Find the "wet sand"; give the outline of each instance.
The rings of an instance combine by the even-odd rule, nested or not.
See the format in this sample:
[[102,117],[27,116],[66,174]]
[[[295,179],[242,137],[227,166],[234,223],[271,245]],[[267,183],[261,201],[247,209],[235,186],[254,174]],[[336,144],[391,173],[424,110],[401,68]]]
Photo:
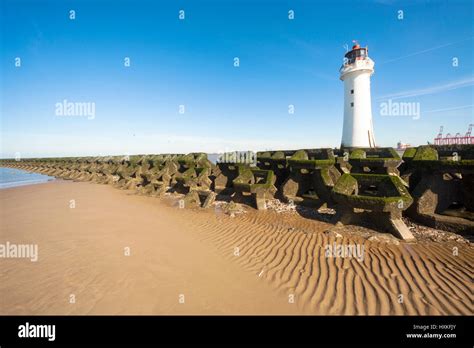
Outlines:
[[[0,314],[321,314],[382,314],[386,315],[447,314],[473,314],[473,272],[474,249],[470,243],[421,241],[416,243],[388,243],[382,240],[370,241],[364,238],[344,233],[350,226],[339,229],[326,222],[305,218],[295,213],[259,212],[249,208],[246,213],[232,217],[216,209],[180,209],[172,198],[160,199],[140,196],[108,186],[84,182],[57,181],[48,183],[0,190],[0,243],[38,244],[39,260],[0,258]],[[362,261],[354,257],[325,257],[325,247],[335,245],[359,245],[365,247]],[[70,208],[72,199],[76,207]]]

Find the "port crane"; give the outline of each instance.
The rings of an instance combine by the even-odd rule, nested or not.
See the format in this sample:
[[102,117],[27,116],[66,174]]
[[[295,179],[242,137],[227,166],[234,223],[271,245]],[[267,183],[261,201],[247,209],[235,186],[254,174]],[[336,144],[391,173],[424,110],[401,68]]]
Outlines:
[[447,133],[443,138],[443,131],[445,127],[441,126],[438,134],[434,139],[434,145],[452,145],[456,144],[459,145],[474,144],[474,136],[472,136],[472,132],[473,124],[469,124],[468,130],[463,137],[459,132],[452,136],[451,133]]

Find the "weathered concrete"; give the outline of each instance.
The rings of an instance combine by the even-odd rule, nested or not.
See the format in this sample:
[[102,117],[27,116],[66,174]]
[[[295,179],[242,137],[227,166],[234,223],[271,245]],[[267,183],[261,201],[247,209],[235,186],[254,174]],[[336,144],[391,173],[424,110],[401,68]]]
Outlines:
[[234,200],[239,201],[245,201],[245,197],[251,197],[254,202],[255,206],[258,210],[266,210],[266,200],[274,198],[274,196],[277,190],[274,185],[276,178],[272,170],[262,170],[257,168],[243,167],[239,167],[239,175],[233,181],[233,185],[235,192]]
[[414,237],[402,220],[402,212],[412,204],[413,200],[408,191],[398,176],[383,174],[343,174],[336,184],[333,189],[333,195],[334,199],[338,204],[336,212],[335,221],[339,221],[345,224],[361,223],[363,220],[383,230],[393,233],[398,237],[406,241],[414,241]]
[[354,173],[389,174],[399,175],[398,166],[401,164],[402,160],[396,151],[392,148],[359,148],[357,149],[344,149],[343,152],[349,151],[349,163],[351,167],[350,172]]
[[275,186],[279,189],[284,183],[288,178],[290,174],[290,169],[288,165],[288,159],[292,157],[297,151],[290,151],[284,150],[282,151],[275,151],[257,152],[257,167],[264,170],[272,170],[276,177]]
[[335,157],[332,149],[308,149],[296,151],[291,158],[287,159],[290,174],[282,186],[282,191],[284,199],[288,202],[320,208],[323,204],[332,204],[331,190],[340,175],[339,171],[335,168]]
[[401,176],[409,183],[411,193],[415,201],[412,207],[407,211],[407,215],[415,220],[432,227],[462,234],[474,234],[474,206],[473,202],[474,192],[474,145],[454,145],[452,146],[420,146],[415,150],[409,149],[407,155],[402,157],[407,161]]

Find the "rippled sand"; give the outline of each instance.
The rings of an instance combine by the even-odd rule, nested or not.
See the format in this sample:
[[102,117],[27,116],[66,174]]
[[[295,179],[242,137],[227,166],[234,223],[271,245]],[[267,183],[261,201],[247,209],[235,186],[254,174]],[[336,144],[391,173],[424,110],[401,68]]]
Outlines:
[[[388,243],[384,241],[369,241],[356,235],[327,233],[335,227],[325,222],[306,218],[294,213],[258,212],[249,208],[247,213],[232,217],[214,209],[179,209],[173,200],[142,197],[104,185],[58,181],[50,183],[0,190],[0,243],[37,243],[39,247],[39,261],[35,263],[25,259],[0,259],[0,314],[336,314],[385,314],[389,315],[442,314],[473,314],[473,272],[474,249],[470,243],[450,242]],[[325,247],[334,244],[339,245],[362,245],[365,252],[362,261],[348,257],[325,257]],[[75,208],[70,208],[71,200],[75,201]],[[71,295],[75,296],[75,303],[70,303]],[[130,249],[130,256],[124,255]]]

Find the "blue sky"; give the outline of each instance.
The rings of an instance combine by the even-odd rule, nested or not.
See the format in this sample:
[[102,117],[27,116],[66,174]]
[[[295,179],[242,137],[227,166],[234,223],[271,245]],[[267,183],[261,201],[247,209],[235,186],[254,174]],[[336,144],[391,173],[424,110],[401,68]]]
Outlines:
[[[372,102],[375,136],[379,146],[395,146],[399,140],[416,145],[432,141],[442,124],[447,132],[464,134],[473,119],[474,50],[473,1],[300,1],[257,0],[95,1],[47,1],[1,0],[1,69],[0,73],[1,129],[0,157],[13,157],[17,151],[23,156],[67,156],[205,151],[210,152],[246,150],[315,148],[340,146],[343,115],[343,84],[338,73],[345,52],[344,44],[351,45],[353,38],[369,48],[369,54],[375,62],[375,73],[372,77]],[[420,117],[380,115],[381,103],[388,100],[420,103]],[[56,116],[56,103],[64,101],[95,103],[95,117]],[[288,114],[289,104],[295,105],[295,114]],[[234,67],[234,57],[240,57],[240,67]],[[288,20],[288,10],[294,10],[295,18]],[[180,9],[185,11],[185,20],[178,19]],[[125,56],[130,58],[130,67],[124,67]],[[185,114],[179,114],[179,105],[185,105]],[[15,67],[16,57],[21,58],[21,67]],[[74,10],[77,18],[70,20],[70,10]],[[453,67],[453,58],[457,58],[458,65]]]

